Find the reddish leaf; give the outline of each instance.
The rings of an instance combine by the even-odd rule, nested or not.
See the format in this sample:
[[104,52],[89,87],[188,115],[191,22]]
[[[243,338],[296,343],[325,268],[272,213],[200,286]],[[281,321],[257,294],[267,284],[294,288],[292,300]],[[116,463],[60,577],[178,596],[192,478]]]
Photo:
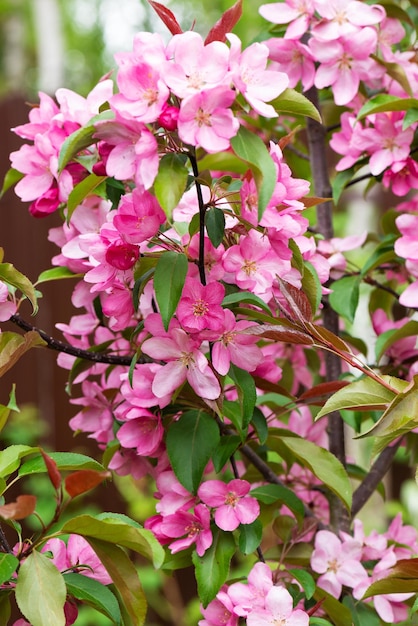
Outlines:
[[56,462],[50,457],[41,449],[40,451],[44,460],[47,470],[49,478],[54,488],[57,490],[60,488],[62,478],[57,466]]
[[99,472],[94,470],[82,470],[71,473],[65,478],[65,489],[72,499],[94,488],[106,479],[111,477],[111,473],[108,471]]
[[334,381],[321,383],[306,391],[299,397],[299,400],[305,400],[315,398],[319,398],[325,395],[328,395],[334,393],[345,386],[346,386],[350,383],[347,381],[338,381]]
[[399,560],[396,564],[390,571],[390,576],[395,576],[395,577],[408,579],[410,578],[414,579],[418,579],[418,558],[413,558],[411,559],[403,559]]
[[168,28],[172,35],[181,34],[183,31],[178,22],[172,11],[160,3],[153,0],[148,0],[149,3],[156,12],[159,17],[162,21]]
[[276,325],[268,324],[252,326],[242,331],[242,334],[246,334],[255,335],[260,337],[293,344],[308,345],[313,345],[313,340],[309,335],[300,330],[292,328],[283,328]]
[[300,322],[303,326],[312,320],[312,309],[308,298],[302,291],[291,284],[283,280],[278,275],[276,277],[280,290],[286,301],[289,309],[288,313],[289,313],[294,321]]
[[341,352],[343,352],[351,354],[350,348],[341,338],[336,335],[331,331],[321,326],[313,324],[309,324],[305,326],[317,343],[321,344],[325,347],[330,348],[334,348]]
[[9,519],[18,520],[26,518],[34,512],[36,504],[36,497],[32,495],[22,495],[17,497],[16,501],[0,506],[0,517],[4,519]]
[[242,14],[242,0],[238,0],[231,8],[227,10],[210,30],[205,40],[205,45],[206,45],[214,41],[218,41],[225,42],[227,33],[231,32],[234,27],[239,20]]

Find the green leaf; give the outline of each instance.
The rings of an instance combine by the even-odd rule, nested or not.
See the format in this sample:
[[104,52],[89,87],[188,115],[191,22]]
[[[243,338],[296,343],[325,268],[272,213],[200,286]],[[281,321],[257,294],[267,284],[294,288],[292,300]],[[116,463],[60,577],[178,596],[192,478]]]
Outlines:
[[36,331],[30,331],[22,335],[12,332],[6,331],[1,333],[0,334],[0,377],[4,375],[8,370],[12,368],[15,364],[26,352],[35,347],[47,345],[45,342]]
[[396,258],[393,245],[396,237],[391,234],[388,239],[382,242],[373,252],[363,265],[361,272],[362,277],[366,276],[368,273],[382,265],[392,261]]
[[224,214],[222,210],[214,206],[209,208],[206,212],[205,219],[205,223],[208,235],[211,242],[216,249],[221,243],[223,239],[225,227],[225,218]]
[[30,301],[33,309],[33,315],[38,311],[37,298],[36,292],[34,287],[27,277],[17,270],[14,267],[11,263],[0,263],[0,280],[20,290]]
[[63,143],[60,150],[58,165],[59,172],[61,172],[65,167],[78,153],[87,148],[92,144],[97,143],[98,139],[94,139],[93,135],[98,131],[93,124],[99,121],[113,119],[115,114],[110,110],[106,110],[92,118],[87,125],[73,132]]
[[232,364],[231,365],[228,374],[229,376],[235,383],[242,414],[242,420],[241,425],[244,430],[247,427],[252,419],[257,398],[255,383],[253,378],[250,373]]
[[405,130],[418,121],[418,108],[411,108],[413,109],[409,109],[406,113],[403,121],[402,130]]
[[241,438],[237,435],[225,435],[221,437],[221,438],[219,443],[215,449],[212,454],[212,458],[216,472],[221,472],[221,471],[229,461],[230,457],[234,454],[241,443]]
[[243,554],[247,555],[255,551],[259,546],[261,542],[263,533],[263,527],[261,521],[257,519],[250,524],[241,524],[239,527],[240,534],[239,537],[238,546],[240,550]]
[[353,323],[359,300],[359,290],[361,279],[357,276],[346,276],[333,282],[331,286],[332,291],[329,295],[329,301],[331,306],[335,312],[344,317],[349,321]]
[[310,100],[297,91],[291,88],[287,88],[275,99],[270,102],[270,103],[278,113],[289,113],[292,115],[298,115],[311,118],[320,123],[322,122],[320,114],[317,108],[312,103]]
[[124,626],[143,626],[145,622],[147,604],[135,566],[128,557],[122,548],[97,538],[89,537],[85,537],[106,569],[113,582],[112,590],[116,592],[123,617]]
[[178,421],[174,421],[168,429],[166,442],[168,455],[175,474],[181,484],[191,493],[195,494],[201,482],[202,477],[207,464],[220,441],[219,429],[213,418],[203,411],[191,410],[183,414]]
[[112,544],[116,544],[134,551],[151,560],[155,568],[161,567],[164,559],[164,550],[154,536],[151,531],[142,528],[138,528],[119,519],[109,516],[103,519],[103,513],[100,518],[89,515],[83,515],[73,518],[65,523],[61,529],[63,533],[72,533],[80,535],[84,537],[88,540],[92,539],[99,539],[104,542],[108,542]]
[[0,200],[8,189],[9,189],[19,182],[24,176],[24,174],[13,168],[9,168],[4,177],[2,188],[0,192]]
[[379,64],[385,68],[387,74],[397,82],[409,96],[413,97],[413,91],[404,67],[400,64],[395,62],[390,62],[385,60],[379,56],[374,54],[369,55],[375,62]]
[[373,435],[374,439],[372,450],[372,457],[377,456],[389,443],[413,430],[418,424],[418,376],[414,376],[413,380],[394,398],[378,421],[366,432],[356,438],[361,438]]
[[[58,470],[63,471],[67,470],[71,471],[86,470],[105,471],[105,467],[90,457],[79,453],[63,452],[51,452],[47,455],[56,463]],[[41,454],[39,454],[24,462],[19,471],[19,476],[25,476],[45,472],[46,468],[45,463]]]
[[211,547],[200,557],[194,551],[192,558],[194,564],[199,596],[204,608],[213,600],[228,576],[231,559],[235,551],[235,543],[231,533],[224,532],[219,529],[213,532],[213,542]]
[[260,220],[273,194],[276,184],[276,169],[273,161],[264,143],[258,135],[241,126],[238,134],[231,139],[231,146],[236,155],[246,162],[247,162],[253,173],[258,193],[258,216]]
[[156,298],[162,318],[163,323],[165,330],[168,330],[169,323],[176,309],[181,296],[188,268],[188,263],[186,255],[171,251],[163,253],[159,259],[155,269],[154,280],[154,289]]
[[372,98],[363,105],[360,110],[357,117],[360,120],[369,115],[383,112],[394,111],[405,111],[418,108],[418,99],[412,98],[399,98],[399,97],[387,94],[381,94]]
[[[321,607],[325,612],[332,622],[333,626],[353,626],[353,622],[350,610],[340,602],[327,592],[320,588],[317,588],[314,594],[315,601],[322,601]],[[368,622],[364,622],[361,626],[369,626]]]
[[376,358],[378,362],[380,359],[394,343],[406,337],[414,336],[415,338],[418,334],[418,321],[411,320],[400,328],[387,331],[378,336],[375,347]]
[[251,490],[250,495],[254,497],[261,502],[268,505],[276,503],[285,504],[294,514],[299,523],[302,523],[304,516],[304,506],[301,500],[288,488],[280,485],[271,484],[267,484]]
[[[358,409],[362,408],[366,409],[385,409],[388,404],[395,398],[396,392],[392,392],[382,385],[370,378],[363,378],[353,382],[334,393],[327,401],[315,418],[318,419],[334,411],[338,411],[342,409]],[[382,376],[382,379],[396,388],[396,380],[401,380],[388,376]]]
[[19,566],[19,560],[12,554],[0,553],[0,585],[8,581]]
[[315,314],[318,309],[321,302],[322,294],[322,286],[319,279],[317,272],[313,266],[310,262],[304,262],[304,268],[302,280],[302,291],[307,295],[312,309],[312,313]]
[[109,588],[96,580],[81,574],[73,573],[63,574],[68,594],[85,604],[89,605],[110,619],[114,624],[119,625],[121,622],[121,616],[118,602],[116,598]]
[[316,586],[315,581],[309,572],[301,569],[289,569],[288,572],[299,582],[303,589],[305,593],[306,599],[308,600],[314,596]]
[[32,626],[65,626],[66,620],[63,607],[66,599],[66,588],[63,576],[48,557],[37,551],[33,551],[21,564],[15,590],[16,599],[19,609]]
[[0,452],[0,477],[6,478],[19,468],[22,458],[34,452],[38,452],[40,448],[17,444],[9,446]]
[[344,190],[347,185],[352,179],[356,172],[356,168],[352,167],[343,171],[337,173],[337,174],[332,181],[332,192],[333,200],[336,206],[337,206],[340,198]]
[[239,158],[230,152],[219,152],[221,153],[208,154],[198,161],[199,171],[209,170],[214,171],[225,171],[237,173],[242,175],[247,171],[248,165]]
[[56,267],[44,271],[39,275],[35,285],[54,280],[58,280],[70,278],[75,278],[81,275],[75,274],[74,273],[66,267]]
[[66,221],[69,225],[73,213],[77,207],[81,204],[86,197],[92,194],[107,177],[105,176],[98,176],[93,173],[91,173],[73,188],[69,195],[67,203],[67,210]]
[[9,596],[11,592],[0,592],[0,615],[2,619],[4,624],[9,624],[9,619],[11,615],[11,608]]
[[266,443],[268,435],[269,429],[267,421],[265,416],[261,410],[256,406],[254,410],[253,416],[251,422],[252,425],[255,429],[257,433],[260,444],[263,445]]
[[352,497],[352,489],[349,477],[345,469],[338,459],[326,449],[320,447],[308,440],[297,437],[281,437],[278,441],[278,448],[284,448],[287,453],[291,453],[296,459],[299,464],[307,468],[334,493],[338,496],[349,510],[351,509]]
[[271,311],[267,304],[260,298],[256,295],[249,292],[240,291],[238,292],[232,293],[225,296],[222,303],[222,307],[233,307],[233,305],[245,302],[259,307],[265,311],[269,314],[271,314]]
[[159,203],[170,221],[172,217],[172,212],[177,206],[186,189],[188,178],[188,170],[185,166],[184,161],[184,157],[178,154],[173,153],[164,155],[160,161],[158,172],[154,182],[154,193]]

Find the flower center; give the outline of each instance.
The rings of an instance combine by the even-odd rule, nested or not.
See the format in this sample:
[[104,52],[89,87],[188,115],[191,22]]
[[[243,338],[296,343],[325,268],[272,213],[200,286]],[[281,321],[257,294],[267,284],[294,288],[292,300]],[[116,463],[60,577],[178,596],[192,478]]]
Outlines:
[[211,114],[205,111],[201,108],[199,108],[196,114],[195,119],[199,127],[200,127],[204,126],[202,125],[211,126]]
[[197,317],[201,317],[205,315],[209,310],[209,308],[207,304],[204,300],[200,299],[195,301],[192,308],[193,308],[193,315]]
[[202,526],[197,522],[193,522],[185,528],[188,537],[193,537],[198,534],[199,534],[202,529]]
[[329,561],[328,562],[328,571],[333,571],[331,572],[336,573],[338,570],[338,563],[337,559],[333,559]]
[[189,352],[190,353],[182,352],[179,360],[180,360],[182,364],[186,367],[188,367],[193,364],[194,364],[194,360],[193,353]]
[[225,500],[225,504],[230,506],[235,507],[239,500],[239,499],[235,493],[231,492],[230,492],[226,495]]
[[158,99],[158,92],[155,88],[149,87],[144,92],[143,98],[148,105],[149,106],[153,105]]
[[244,262],[242,269],[247,275],[247,276],[251,276],[252,274],[256,273],[257,269],[257,266],[255,261],[253,261],[245,259]]
[[221,340],[224,346],[227,346],[234,341],[236,333],[232,331],[228,331],[230,332],[226,332],[222,335]]

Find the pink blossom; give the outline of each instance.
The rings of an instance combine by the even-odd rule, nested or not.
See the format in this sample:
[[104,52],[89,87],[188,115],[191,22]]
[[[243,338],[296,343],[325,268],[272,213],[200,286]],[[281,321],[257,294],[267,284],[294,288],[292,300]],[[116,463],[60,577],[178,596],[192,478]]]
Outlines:
[[373,175],[377,175],[398,161],[403,161],[409,156],[410,146],[412,142],[414,134],[413,128],[409,128],[402,130],[404,116],[404,112],[391,112],[387,113],[380,113],[375,116],[373,127],[366,128],[358,138],[358,147],[364,151],[371,155],[370,160],[370,170]]
[[336,105],[346,105],[354,99],[358,91],[360,80],[367,79],[373,74],[370,55],[375,50],[377,43],[377,33],[372,27],[365,27],[357,33],[353,33],[350,37],[346,37],[331,41],[324,41],[312,38],[309,42],[309,46],[316,60],[320,63],[315,78],[315,86],[320,89],[331,85]]
[[106,443],[110,441],[114,438],[113,427],[113,401],[109,399],[109,393],[105,394],[103,389],[97,382],[85,380],[82,384],[82,396],[71,400],[71,403],[83,407],[81,411],[74,416],[69,423],[72,430],[90,433],[89,437],[101,442]]
[[250,524],[258,517],[260,509],[256,499],[247,495],[249,493],[251,486],[249,482],[239,479],[234,479],[227,484],[218,480],[209,480],[203,483],[199,488],[198,495],[203,502],[209,506],[216,508],[215,515],[215,522],[221,530],[229,531],[233,531],[241,524]]
[[153,393],[160,398],[172,393],[187,380],[196,393],[203,398],[212,399],[218,398],[221,391],[219,383],[209,366],[206,358],[202,352],[197,348],[198,344],[187,335],[184,330],[174,327],[169,337],[154,337],[145,341],[142,345],[142,351],[153,358],[168,362],[156,374],[152,386]]
[[133,325],[136,321],[133,317],[135,313],[133,303],[132,292],[123,284],[119,284],[115,283],[111,289],[111,292],[103,294],[102,299],[102,311],[108,318],[108,325],[113,331],[123,330]]
[[154,470],[150,462],[146,459],[137,455],[136,451],[132,449],[122,449],[117,450],[108,464],[108,468],[121,476],[130,476],[135,480],[139,480],[148,474],[149,475],[153,476]]
[[156,483],[158,491],[155,496],[159,501],[156,506],[156,510],[164,517],[174,514],[179,510],[188,510],[196,504],[196,497],[187,491],[180,483],[172,470],[170,469],[159,473],[157,477]]
[[349,37],[358,32],[362,27],[375,25],[379,23],[386,17],[386,13],[383,7],[379,5],[368,5],[356,0],[315,0],[315,7],[319,14],[324,18],[314,25],[312,30],[314,37],[327,41],[335,40],[340,37]]
[[232,602],[227,593],[226,587],[223,587],[214,600],[211,601],[206,608],[201,608],[201,611],[205,619],[198,622],[199,626],[238,626],[238,617],[234,612],[234,607]]
[[174,94],[180,98],[187,98],[202,91],[220,86],[222,84],[227,84],[226,77],[228,71],[229,53],[228,47],[220,41],[214,41],[205,45],[199,33],[189,31],[174,36],[167,47],[167,54],[173,60],[165,64],[163,68],[165,82]]
[[143,456],[155,456],[159,448],[163,438],[164,432],[160,417],[153,414],[145,409],[133,407],[124,411],[117,410],[117,418],[125,420],[117,433],[117,437],[124,448],[135,448],[138,455]]
[[269,50],[264,44],[258,43],[252,44],[241,53],[241,42],[236,35],[229,33],[227,37],[231,45],[230,58],[231,78],[234,85],[250,105],[254,111],[267,118],[276,117],[277,114],[273,106],[265,104],[279,96],[288,86],[289,80],[286,74],[276,70],[266,69],[267,60],[269,55]]
[[273,586],[267,593],[265,601],[265,608],[256,608],[247,615],[247,626],[266,626],[269,624],[280,624],[280,626],[309,626],[309,615],[304,611],[300,609],[293,609],[293,602],[292,597],[288,591],[283,587],[279,586]]
[[180,323],[185,330],[191,333],[200,331],[204,329],[219,331],[223,326],[225,314],[224,309],[220,306],[225,294],[225,289],[221,283],[217,282],[213,282],[205,286],[201,284],[200,280],[193,278],[187,278],[183,290],[181,298],[178,305],[176,314]]
[[313,0],[285,0],[285,2],[275,2],[268,4],[262,5],[259,10],[260,14],[266,19],[273,23],[282,24],[290,23],[285,34],[285,38],[292,39],[298,39],[308,31],[310,23],[314,13],[315,7]]
[[228,373],[231,362],[237,366],[247,371],[253,371],[263,359],[263,355],[261,349],[255,345],[257,338],[241,332],[251,326],[251,322],[243,320],[237,322],[233,313],[229,309],[225,309],[224,314],[224,322],[222,330],[222,334],[218,337],[213,336],[212,361],[214,367],[219,374],[224,375]]
[[314,571],[320,574],[317,585],[338,599],[341,594],[343,584],[353,588],[363,579],[368,577],[367,571],[360,562],[362,549],[361,543],[352,538],[342,541],[332,532],[325,530],[320,530],[315,537],[315,548],[311,556],[311,566]]
[[165,222],[166,217],[157,200],[150,192],[135,188],[131,194],[127,194],[122,197],[116,213],[113,218],[113,223],[121,234],[124,240],[132,244],[138,244],[151,238],[156,235],[161,224]]
[[16,313],[17,309],[16,303],[10,299],[9,300],[10,296],[7,284],[0,280],[0,321],[7,321],[10,317]]
[[48,540],[42,548],[42,552],[52,552],[52,562],[60,571],[73,570],[88,577],[92,578],[105,585],[111,584],[112,580],[99,559],[87,541],[81,536],[74,534],[70,534],[68,539],[67,546],[61,539],[55,538]]
[[397,196],[405,197],[411,189],[418,189],[418,165],[416,161],[410,157],[406,157],[408,158],[394,162],[389,168],[384,171],[382,182],[384,187],[389,188]]
[[172,542],[169,546],[170,550],[173,554],[187,548],[194,543],[196,543],[196,551],[199,556],[203,556],[205,552],[212,544],[213,539],[210,527],[210,513],[206,506],[199,504],[194,508],[194,514],[179,510],[174,514],[165,516],[162,521],[161,530],[167,537],[174,538],[186,536],[182,539]]
[[269,48],[269,58],[276,63],[273,66],[287,74],[289,78],[289,87],[293,88],[297,86],[298,82],[301,81],[304,91],[308,90],[314,83],[315,72],[314,57],[308,46],[295,39],[287,39],[272,38],[263,42]]
[[[401,363],[405,360],[418,355],[418,352],[416,347],[417,339],[415,336],[411,336],[400,339],[394,343],[385,351],[385,355],[396,363]],[[372,320],[373,328],[378,338],[384,332],[401,328],[411,320],[405,317],[395,321],[391,320],[383,309],[378,309],[372,313]]]
[[246,617],[251,612],[257,609],[264,609],[266,597],[268,593],[273,586],[272,575],[271,569],[264,563],[259,562],[254,565],[247,578],[248,584],[238,582],[230,585],[227,592],[234,605],[234,611],[238,616]]
[[234,116],[230,108],[235,99],[235,91],[225,86],[218,86],[211,89],[205,89],[182,101],[178,121],[178,132],[182,141],[193,146],[202,146],[209,154],[228,149],[230,145],[230,138],[237,134],[239,127],[239,122]]
[[136,365],[133,373],[132,386],[128,380],[128,374],[122,374],[121,379],[121,393],[125,399],[130,405],[143,408],[147,408],[155,406],[162,408],[168,405],[171,397],[169,394],[161,398],[157,398],[152,391],[152,383],[156,373],[162,366],[156,363],[145,363]]

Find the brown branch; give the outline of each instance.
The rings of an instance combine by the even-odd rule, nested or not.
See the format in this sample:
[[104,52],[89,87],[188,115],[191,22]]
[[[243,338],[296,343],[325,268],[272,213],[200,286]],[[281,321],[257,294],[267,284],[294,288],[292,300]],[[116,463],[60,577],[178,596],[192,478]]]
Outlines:
[[[326,150],[326,128],[314,119],[307,118],[307,131],[311,168],[315,195],[319,197],[332,197],[332,190],[329,177]],[[338,411],[329,415],[328,422],[329,449],[345,467],[346,462],[345,447],[344,424]],[[334,236],[333,224],[333,203],[328,201],[317,205],[317,218],[318,230],[327,240]],[[335,498],[331,503],[331,524],[335,530],[348,530],[349,522],[345,509],[339,499]],[[342,371],[340,359],[334,354],[330,352],[325,354],[326,378],[328,382],[338,380]],[[339,319],[337,314],[329,307],[324,307],[323,314],[323,323],[325,328],[338,335]],[[313,86],[306,94],[312,103],[319,109],[319,101],[317,89]]]
[[55,339],[42,330],[36,327],[19,316],[19,314],[14,314],[9,320],[25,331],[36,331],[42,339],[46,342],[48,348],[60,352],[72,355],[78,358],[94,362],[115,365],[119,365],[130,366],[132,361],[132,356],[123,356],[112,354],[105,352],[93,352],[86,350],[82,350],[62,341]]
[[354,492],[351,512],[352,518],[358,513],[373,494],[379,484],[389,469],[392,463],[396,453],[401,443],[403,438],[401,437],[391,446],[384,449],[371,468],[367,475],[359,486]]

